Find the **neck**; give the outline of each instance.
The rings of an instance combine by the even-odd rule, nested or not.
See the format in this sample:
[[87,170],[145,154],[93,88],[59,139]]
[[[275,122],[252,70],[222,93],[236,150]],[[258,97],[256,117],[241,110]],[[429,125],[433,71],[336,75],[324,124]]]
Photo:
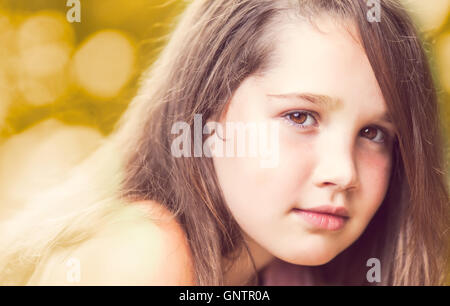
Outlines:
[[239,249],[239,256],[231,262],[225,259],[223,261],[223,267],[231,267],[224,273],[224,286],[236,286],[247,285],[253,279],[256,267],[256,274],[271,262],[273,261],[275,257],[246,235],[244,233],[244,239],[248,246],[251,255],[254,261],[254,266],[250,256],[244,246],[240,251]]

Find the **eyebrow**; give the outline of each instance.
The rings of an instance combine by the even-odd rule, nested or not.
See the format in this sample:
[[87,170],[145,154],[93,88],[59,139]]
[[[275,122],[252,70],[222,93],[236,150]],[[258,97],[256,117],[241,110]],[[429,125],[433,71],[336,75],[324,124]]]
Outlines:
[[338,108],[342,106],[342,102],[338,99],[335,99],[329,96],[325,95],[316,94],[308,93],[288,93],[286,94],[267,94],[268,98],[273,98],[280,99],[296,101],[306,101],[317,105],[321,107],[329,110]]
[[[310,93],[289,93],[285,94],[267,94],[268,98],[272,98],[297,101],[306,101],[317,105],[328,110],[336,109],[342,107],[343,105],[341,100],[331,97],[327,95],[323,95]],[[380,118],[380,120],[392,125],[394,125],[392,120],[388,113],[385,112]]]

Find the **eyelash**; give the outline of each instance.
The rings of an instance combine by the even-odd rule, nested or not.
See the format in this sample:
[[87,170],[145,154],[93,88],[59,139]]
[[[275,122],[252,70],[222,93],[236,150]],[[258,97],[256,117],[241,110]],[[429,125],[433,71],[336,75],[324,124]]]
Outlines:
[[[294,111],[292,112],[286,113],[286,114],[282,116],[287,122],[289,124],[296,127],[303,129],[309,128],[311,126],[305,126],[302,122],[302,124],[297,123],[292,120],[292,116],[295,114],[303,114],[312,117],[316,123],[313,125],[317,125],[317,121],[316,116],[318,116],[319,115],[308,111]],[[365,137],[371,141],[376,143],[383,144],[387,143],[389,137],[389,133],[383,128],[379,126],[373,125],[365,127],[360,131],[360,133],[366,129],[370,128],[374,128],[378,130],[382,133],[383,140],[381,141],[375,141],[372,139]]]

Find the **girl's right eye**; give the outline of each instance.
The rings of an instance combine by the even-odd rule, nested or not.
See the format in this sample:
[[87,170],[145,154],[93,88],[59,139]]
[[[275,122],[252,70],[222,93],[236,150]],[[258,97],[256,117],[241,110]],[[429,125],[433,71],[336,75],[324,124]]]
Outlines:
[[306,128],[311,127],[317,124],[317,122],[313,114],[309,112],[303,111],[295,111],[286,114],[283,116],[288,122],[290,124],[297,127],[302,128]]

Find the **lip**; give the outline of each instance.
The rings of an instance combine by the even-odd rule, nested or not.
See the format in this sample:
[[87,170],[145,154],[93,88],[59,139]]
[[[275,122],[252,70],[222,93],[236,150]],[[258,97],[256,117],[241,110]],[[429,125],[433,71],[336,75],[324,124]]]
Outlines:
[[321,213],[343,217],[349,217],[348,210],[343,206],[342,206],[322,205],[324,206],[320,206],[309,208],[297,208],[301,210],[316,212]]
[[327,205],[310,208],[294,208],[293,212],[307,222],[315,227],[322,229],[334,231],[338,230],[343,228],[345,224],[349,217],[348,212],[346,208],[341,206],[339,207]]

